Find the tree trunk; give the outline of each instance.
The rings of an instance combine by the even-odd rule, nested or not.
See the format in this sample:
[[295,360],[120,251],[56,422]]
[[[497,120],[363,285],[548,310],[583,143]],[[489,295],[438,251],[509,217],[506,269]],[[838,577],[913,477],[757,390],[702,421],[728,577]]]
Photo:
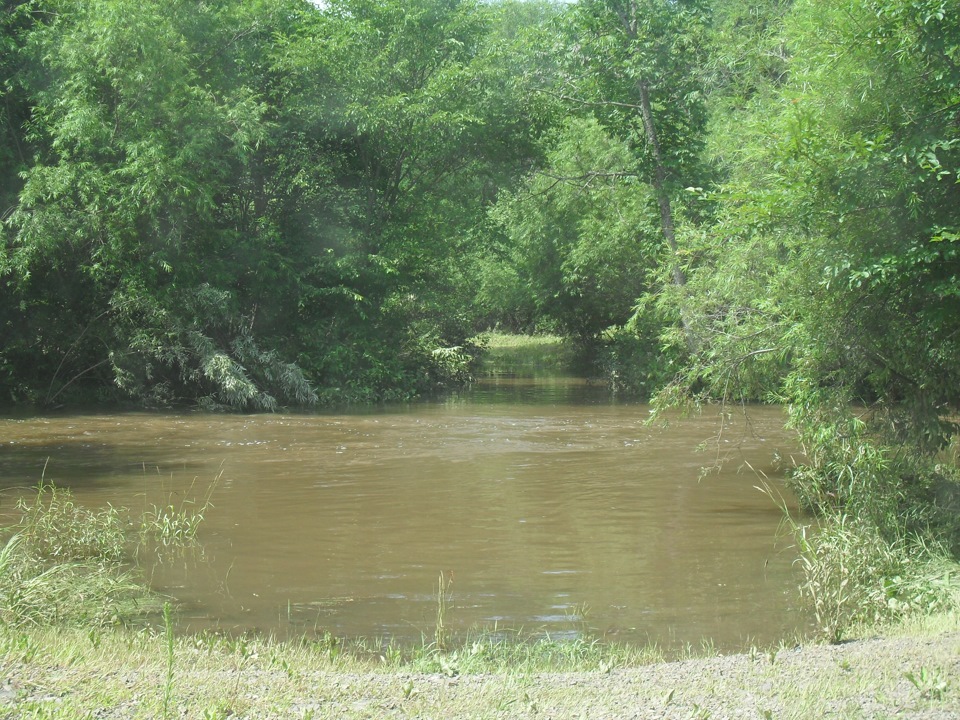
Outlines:
[[[666,172],[652,114],[649,89],[646,83],[641,80],[638,84],[641,114],[646,138],[654,163],[654,174],[652,181],[660,212],[661,228],[666,243],[672,254],[672,266],[671,271],[674,284],[682,288],[686,283],[686,277],[680,264],[678,247],[673,219],[672,206],[666,180]],[[681,298],[681,319],[689,352],[696,353],[699,344],[689,322],[685,304]]]

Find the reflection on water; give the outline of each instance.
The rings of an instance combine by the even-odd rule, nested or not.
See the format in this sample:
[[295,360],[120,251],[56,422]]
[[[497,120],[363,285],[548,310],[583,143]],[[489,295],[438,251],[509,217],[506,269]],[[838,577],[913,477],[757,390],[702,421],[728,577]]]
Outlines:
[[[654,641],[669,648],[711,637],[721,649],[777,640],[800,627],[789,542],[776,539],[780,515],[774,503],[754,487],[759,481],[746,464],[776,480],[773,456],[793,449],[777,408],[751,408],[748,423],[735,415],[706,453],[695,449],[721,428],[716,414],[649,428],[645,405],[610,403],[591,384],[571,379],[537,383],[501,377],[443,402],[340,415],[272,415],[144,414],[55,416],[4,422],[0,458],[0,513],[12,509],[18,487],[34,486],[44,471],[48,480],[72,487],[79,502],[140,508],[203,498],[219,476],[201,532],[202,558],[167,561],[149,569],[154,586],[180,600],[185,625],[192,628],[253,629],[280,634],[314,632],[418,641],[433,634],[439,572],[452,579],[446,621],[453,630],[495,627],[567,635],[584,632],[632,642]],[[728,458],[722,469],[701,479],[701,469],[718,455]]]
[[505,375],[482,378],[467,391],[450,399],[447,403],[460,401],[472,404],[509,404],[554,406],[565,405],[603,404],[608,405],[613,403],[605,386],[598,382],[576,377],[532,377]]

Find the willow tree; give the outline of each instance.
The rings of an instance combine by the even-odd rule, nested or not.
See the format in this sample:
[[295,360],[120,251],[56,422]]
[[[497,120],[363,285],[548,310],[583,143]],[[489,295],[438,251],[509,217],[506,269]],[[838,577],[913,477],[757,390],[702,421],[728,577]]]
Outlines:
[[[960,404],[958,279],[960,251],[957,108],[960,77],[960,31],[956,20],[939,1],[865,3],[854,11],[845,3],[797,3],[783,22],[789,45],[788,78],[760,103],[746,104],[738,119],[740,146],[725,155],[731,174],[717,195],[720,211],[699,249],[705,259],[689,282],[709,352],[687,377],[711,394],[742,386],[752,398],[764,393],[792,402],[795,419],[810,435],[811,447],[836,448],[835,439],[850,436],[836,426],[851,421],[850,401],[873,406],[868,424],[875,440],[911,448],[900,457],[937,453],[956,432],[952,417]],[[750,378],[741,371],[756,362],[778,364]],[[821,501],[856,493],[824,486]]]
[[808,592],[824,632],[837,641],[851,622],[939,607],[950,585],[943,580],[941,551],[960,548],[957,514],[960,480],[955,451],[960,407],[960,167],[960,24],[948,3],[937,0],[888,0],[853,4],[840,0],[801,0],[781,17],[782,67],[775,84],[739,105],[735,147],[722,152],[729,175],[716,194],[717,212],[697,248],[703,259],[688,277],[687,305],[696,315],[704,345],[681,378],[685,392],[702,397],[762,398],[783,402],[804,446],[804,461],[790,475],[802,503],[823,517],[817,536],[801,538]]

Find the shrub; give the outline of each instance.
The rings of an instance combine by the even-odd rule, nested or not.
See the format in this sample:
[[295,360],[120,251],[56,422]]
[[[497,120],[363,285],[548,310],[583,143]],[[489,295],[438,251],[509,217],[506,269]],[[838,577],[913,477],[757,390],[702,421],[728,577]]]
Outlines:
[[819,629],[832,642],[841,642],[852,626],[860,624],[878,624],[920,613],[931,613],[948,608],[956,596],[957,587],[951,576],[956,567],[944,549],[924,541],[919,537],[891,540],[882,536],[875,524],[835,512],[821,520],[817,527],[798,525],[794,528],[800,551],[799,562],[804,573],[801,594],[810,606]]

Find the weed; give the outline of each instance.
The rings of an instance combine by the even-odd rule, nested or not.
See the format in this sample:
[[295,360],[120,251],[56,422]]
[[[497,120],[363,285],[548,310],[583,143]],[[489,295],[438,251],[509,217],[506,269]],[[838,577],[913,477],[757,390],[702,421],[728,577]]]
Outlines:
[[270,664],[283,672],[288,679],[293,680],[298,676],[295,668],[290,662],[288,658],[284,655],[276,652],[271,658]]
[[380,657],[382,662],[391,666],[396,666],[400,665],[403,659],[403,654],[401,648],[393,644],[387,644],[382,650]]
[[929,613],[946,608],[953,600],[954,590],[951,574],[952,564],[945,560],[946,553],[922,543],[919,539],[890,541],[882,537],[876,528],[840,514],[822,522],[815,532],[808,526],[794,527],[800,553],[799,562],[805,574],[801,591],[812,607],[816,621],[824,634],[832,643],[842,641],[851,626],[862,623],[879,623],[918,612]]
[[118,510],[112,506],[99,510],[91,510],[76,504],[69,489],[63,489],[41,482],[35,497],[29,500],[24,498],[18,499],[17,508],[21,514],[18,531],[24,545],[31,555],[44,562],[66,562],[90,560],[101,561],[119,561],[124,557],[126,546],[126,532]]
[[0,552],[0,623],[15,626],[31,624],[81,624],[93,626],[117,622],[139,612],[138,604],[146,598],[131,573],[110,553],[105,557],[90,556],[87,547],[79,553],[83,559],[74,560],[64,548],[70,542],[56,543],[52,559],[48,554],[53,543],[44,541],[35,544],[37,524],[33,524],[9,538]]
[[236,676],[232,697],[232,704],[236,704],[238,698],[242,675],[248,662],[257,658],[258,655],[256,647],[247,636],[241,636],[236,642],[234,657],[235,658]]
[[193,512],[177,509],[172,504],[162,508],[154,505],[151,509],[147,510],[142,517],[142,531],[145,537],[155,540],[165,546],[173,544],[191,542],[195,540],[198,529],[204,518],[202,510]]
[[326,656],[328,660],[332,662],[336,661],[341,654],[343,649],[342,644],[339,639],[335,637],[328,631],[317,641],[317,645]]
[[437,600],[437,609],[435,635],[435,646],[438,651],[442,652],[446,649],[449,640],[448,631],[446,625],[446,619],[449,607],[449,594],[453,581],[453,574],[451,570],[449,578],[445,578],[443,571],[439,574]]
[[946,549],[917,535],[891,538],[884,536],[876,524],[856,518],[837,510],[829,511],[820,508],[823,513],[816,525],[804,524],[792,517],[783,498],[763,480],[758,488],[769,495],[784,513],[784,525],[793,535],[799,554],[797,562],[805,575],[800,587],[801,596],[807,602],[822,633],[830,642],[837,643],[844,639],[853,627],[901,620],[913,614],[933,614],[956,605],[957,587],[954,578],[957,566]]
[[904,677],[917,688],[923,698],[929,700],[941,700],[946,694],[949,688],[949,682],[940,671],[929,669],[925,667],[921,667],[917,673],[911,672],[905,672]]
[[[20,517],[0,551],[0,623],[16,626],[26,625],[79,624],[92,628],[119,623],[159,610],[157,598],[144,586],[131,566],[130,551],[151,537],[165,547],[191,542],[203,517],[203,511],[210,506],[208,497],[200,511],[193,512],[184,506],[144,514],[138,527],[130,528],[128,511],[112,507],[91,510],[76,503],[69,489],[58,488],[42,479],[34,496],[19,498],[17,505]],[[90,641],[96,648],[98,643],[96,635],[91,633]]]
[[163,607],[163,612],[165,636],[166,666],[166,674],[163,695],[163,716],[164,720],[170,717],[170,706],[173,692],[174,664],[175,655],[174,650],[174,640],[172,614],[170,603],[166,602]]
[[710,710],[696,703],[694,703],[690,716],[691,720],[708,720],[712,715]]
[[524,694],[524,702],[526,706],[530,713],[536,715],[539,711],[539,707],[536,701],[529,693],[525,691]]
[[437,655],[437,661],[441,673],[447,677],[452,678],[461,675],[461,669],[458,662],[459,658],[459,653],[454,653],[449,655]]
[[[197,508],[194,500],[184,499],[177,507],[171,500],[164,506],[153,505],[144,511],[139,522],[141,542],[151,541],[156,542],[165,547],[188,545],[195,542],[198,531],[204,519],[206,511],[212,507],[211,496],[222,475],[222,470],[210,486],[202,503]],[[189,497],[192,493],[188,492],[185,497]]]

